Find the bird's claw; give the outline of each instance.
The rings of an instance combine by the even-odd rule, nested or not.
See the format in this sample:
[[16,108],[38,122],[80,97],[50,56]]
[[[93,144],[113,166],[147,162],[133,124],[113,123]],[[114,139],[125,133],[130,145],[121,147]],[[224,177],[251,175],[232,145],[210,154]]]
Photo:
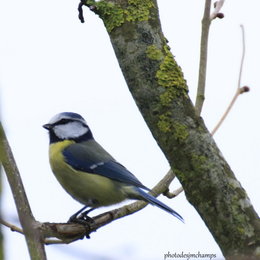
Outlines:
[[86,235],[85,235],[87,239],[90,239],[90,237],[89,233],[87,233],[88,232],[91,230],[91,224],[95,223],[94,222],[93,218],[92,218],[88,216],[87,215],[88,212],[84,212],[82,213],[78,216],[75,214],[70,217],[68,221],[68,223],[73,223],[80,224],[86,227],[87,227],[86,232]]
[[83,213],[81,214],[79,215],[81,216],[73,215],[69,218],[68,223],[76,223],[85,225],[86,224],[94,223],[94,222],[93,218],[92,218],[88,216],[86,216],[88,215]]

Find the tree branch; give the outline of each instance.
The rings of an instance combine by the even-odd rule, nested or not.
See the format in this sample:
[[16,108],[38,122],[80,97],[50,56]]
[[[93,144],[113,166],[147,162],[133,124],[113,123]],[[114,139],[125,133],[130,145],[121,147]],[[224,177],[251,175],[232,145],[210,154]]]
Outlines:
[[[167,158],[171,167],[183,186],[187,199],[196,209],[206,224],[225,256],[230,259],[237,259],[238,254],[241,259],[251,259],[256,258],[257,250],[260,246],[260,226],[259,219],[245,191],[236,179],[234,174],[225,160],[191,102],[187,93],[187,86],[180,68],[169,50],[162,32],[158,14],[157,4],[155,0],[136,1],[120,0],[112,0],[108,2],[104,1],[96,2],[96,8],[107,29],[109,36],[120,66],[130,91],[136,103],[155,139]],[[209,23],[209,13],[207,12],[207,23]],[[138,12],[132,12],[133,8],[137,8]]]
[[[86,235],[87,239],[91,233],[115,220],[119,219],[123,217],[134,213],[144,208],[148,204],[143,201],[138,201],[128,205],[106,212],[94,217],[93,218],[93,222],[90,221],[86,226],[81,224],[67,223],[48,223],[50,222],[42,223],[38,223],[38,225],[44,238],[44,244],[59,244],[63,243],[67,244],[75,241],[79,239],[83,239]],[[175,177],[172,171],[169,171],[159,183],[151,190],[151,194],[156,197],[167,190],[169,185]],[[7,222],[3,220],[0,220],[0,223],[4,225],[14,231],[24,234],[24,231],[16,226]],[[47,239],[55,237],[59,240],[53,239]]]
[[[44,238],[44,244],[67,244],[75,241],[79,239],[83,239],[86,235],[87,239],[91,233],[104,226],[116,220],[121,218],[132,214],[144,208],[148,203],[141,201],[137,201],[131,204],[106,212],[101,214],[97,216],[93,217],[93,222],[89,222],[86,226],[81,224],[67,223],[51,223],[47,222],[43,223],[38,222],[37,227],[41,230],[41,234]],[[175,177],[171,169],[163,178],[159,183],[155,185],[153,189],[151,190],[151,194],[156,197],[160,194],[165,192],[172,181]],[[24,235],[24,230],[1,219],[0,220],[0,224],[4,225],[12,230],[17,232]],[[53,239],[47,239],[51,237],[55,237],[59,240]]]
[[205,98],[205,90],[206,78],[207,62],[208,44],[209,30],[211,22],[210,16],[211,4],[211,0],[206,0],[205,2],[204,15],[202,21],[201,43],[200,48],[200,57],[199,72],[199,76],[198,83],[196,100],[195,105],[198,115],[200,115],[202,110],[203,105]]
[[10,147],[4,132],[1,122],[0,123],[0,161],[4,168],[10,187],[12,191],[16,206],[20,222],[23,228],[29,252],[30,252],[31,259],[43,260],[47,258],[44,250],[44,246],[42,242],[42,237],[40,232],[38,228],[39,227],[38,222],[36,222],[32,214],[29,204],[22,182],[19,172],[17,167]]
[[239,95],[243,94],[244,93],[249,92],[250,89],[247,86],[241,87],[241,81],[243,69],[244,60],[245,56],[245,34],[243,25],[241,25],[242,39],[242,52],[240,66],[239,74],[238,79],[238,84],[236,92],[228,107],[218,123],[211,132],[213,136],[215,133],[219,128],[229,113],[231,109],[236,101]]
[[13,231],[17,232],[21,234],[24,234],[23,230],[15,225],[10,223],[6,221],[1,218],[0,220],[0,224],[1,224],[11,229],[11,231]]
[[244,61],[246,49],[245,40],[245,32],[244,27],[241,23],[240,28],[241,28],[242,42],[242,52],[240,66],[238,81],[238,84],[237,89],[241,88],[241,80],[243,71]]
[[179,188],[175,190],[172,192],[168,191],[163,194],[164,195],[168,198],[174,198],[184,191],[183,187],[179,187]]

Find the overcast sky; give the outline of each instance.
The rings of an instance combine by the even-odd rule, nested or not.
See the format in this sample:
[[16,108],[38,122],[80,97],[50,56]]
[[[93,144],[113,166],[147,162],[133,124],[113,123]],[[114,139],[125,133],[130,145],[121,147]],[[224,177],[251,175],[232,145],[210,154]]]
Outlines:
[[[0,88],[1,113],[8,138],[18,165],[34,215],[38,221],[64,222],[82,206],[75,201],[62,189],[50,170],[48,159],[48,135],[42,127],[54,114],[65,111],[79,112],[86,119],[96,138],[114,157],[131,171],[148,187],[152,187],[162,178],[169,168],[168,164],[151,135],[132,99],[118,65],[107,34],[101,20],[84,7],[86,24],[81,24],[77,17],[77,1],[48,0],[39,2],[31,0],[0,1]],[[209,129],[213,129],[235,93],[237,85],[241,54],[241,35],[240,24],[244,25],[246,33],[246,56],[242,84],[250,86],[250,92],[240,96],[234,108],[214,138],[238,179],[246,190],[256,210],[260,212],[259,171],[260,128],[259,119],[260,81],[259,77],[260,59],[259,14],[260,0],[227,0],[223,8],[225,19],[213,21],[210,31],[209,54],[206,99],[202,115]],[[150,206],[138,213],[117,221],[93,233],[90,239],[63,246],[52,245],[46,247],[49,260],[61,259],[65,260],[94,259],[115,260],[119,259],[152,260],[164,259],[165,253],[199,253],[216,254],[218,259],[222,259],[221,251],[200,217],[182,194],[171,201],[160,196],[161,200],[173,208],[185,218],[185,224],[157,208]],[[190,90],[190,95],[193,102],[196,92],[201,22],[204,5],[204,1],[181,0],[158,0],[163,30],[177,61],[182,68]],[[29,259],[24,237],[3,227],[6,244],[6,260]],[[4,177],[3,215],[8,222],[17,223],[17,215],[8,184]],[[175,180],[170,187],[174,190],[181,185]],[[107,209],[96,210],[94,215]]]

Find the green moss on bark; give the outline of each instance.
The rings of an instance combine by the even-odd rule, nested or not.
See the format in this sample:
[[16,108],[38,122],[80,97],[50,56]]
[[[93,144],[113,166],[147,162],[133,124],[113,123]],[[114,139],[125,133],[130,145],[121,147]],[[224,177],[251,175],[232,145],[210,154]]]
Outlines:
[[188,130],[186,125],[182,124],[179,122],[174,122],[173,127],[175,135],[174,135],[176,140],[179,140],[177,141],[182,142],[186,140],[189,135]]
[[166,112],[160,115],[158,118],[159,119],[157,125],[160,131],[163,133],[171,132],[174,128],[174,136],[176,140],[180,141],[184,141],[188,136],[187,127],[183,124],[173,119],[171,110],[169,109],[176,98],[183,96],[187,97],[188,90],[181,68],[177,64],[172,55],[166,43],[161,49],[154,45],[149,45],[146,50],[146,54],[149,59],[159,61],[159,65],[155,75],[158,84],[161,89],[160,100],[160,106],[162,106]]
[[103,21],[108,32],[111,32],[115,28],[120,26],[127,21],[127,22],[142,21],[148,20],[150,15],[150,9],[154,7],[154,4],[152,0],[128,0],[127,6],[122,6],[111,1],[102,1],[96,2],[92,0],[87,0],[86,2],[88,6],[92,6],[95,7],[94,12],[98,14]]
[[96,2],[91,0],[87,0],[87,5],[89,6],[93,6],[95,7],[94,11],[98,14],[103,21],[108,32],[111,32],[115,27],[119,27],[123,24],[125,20],[124,9],[122,9],[120,5],[113,3],[114,2],[102,1]]
[[179,142],[184,142],[189,135],[187,128],[187,126],[177,121],[173,120],[170,112],[167,112],[159,116],[158,126],[159,130],[163,133],[172,132],[173,129],[174,131],[174,138]]
[[153,1],[149,0],[129,0],[128,2],[129,6],[126,8],[125,12],[127,21],[144,21],[149,19],[150,13],[150,9],[155,6],[154,5]]
[[172,126],[171,117],[171,113],[169,112],[167,112],[159,116],[158,127],[162,133],[172,132],[171,131]]
[[166,45],[165,44],[164,49],[165,55],[163,60],[160,65],[159,69],[156,74],[156,77],[159,85],[166,88],[166,91],[169,91],[170,88],[174,89],[174,91],[171,91],[171,96],[174,92],[174,97],[172,97],[172,99],[181,95],[183,95],[187,96],[187,94],[188,90],[187,85],[180,67],[178,65],[174,59],[172,54],[169,49],[170,48]]
[[163,59],[163,52],[158,48],[154,45],[149,45],[147,48],[146,53],[148,58],[153,60],[157,60],[159,61]]

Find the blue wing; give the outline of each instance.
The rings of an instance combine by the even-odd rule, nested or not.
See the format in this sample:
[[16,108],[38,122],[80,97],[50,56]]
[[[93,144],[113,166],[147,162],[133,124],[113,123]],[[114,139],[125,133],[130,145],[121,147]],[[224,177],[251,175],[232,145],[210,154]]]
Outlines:
[[145,189],[150,190],[142,184],[135,176],[122,165],[115,161],[112,156],[105,151],[98,143],[93,140],[80,143],[76,143],[71,145],[64,150],[63,153],[65,160],[69,165],[75,169],[91,174],[97,174],[114,180],[123,183],[136,186]]
[[114,158],[109,154],[94,140],[90,140],[82,143],[76,143],[69,146],[63,151],[63,154],[66,162],[72,167],[77,170],[83,171],[87,174],[97,174],[119,182],[123,183],[127,185],[131,185],[135,187],[133,190],[136,191],[132,195],[134,194],[133,199],[141,199],[146,201],[162,209],[176,217],[183,222],[183,218],[175,211],[149,194],[146,193],[141,189],[150,190],[142,184],[136,177],[123,166],[114,160]]

